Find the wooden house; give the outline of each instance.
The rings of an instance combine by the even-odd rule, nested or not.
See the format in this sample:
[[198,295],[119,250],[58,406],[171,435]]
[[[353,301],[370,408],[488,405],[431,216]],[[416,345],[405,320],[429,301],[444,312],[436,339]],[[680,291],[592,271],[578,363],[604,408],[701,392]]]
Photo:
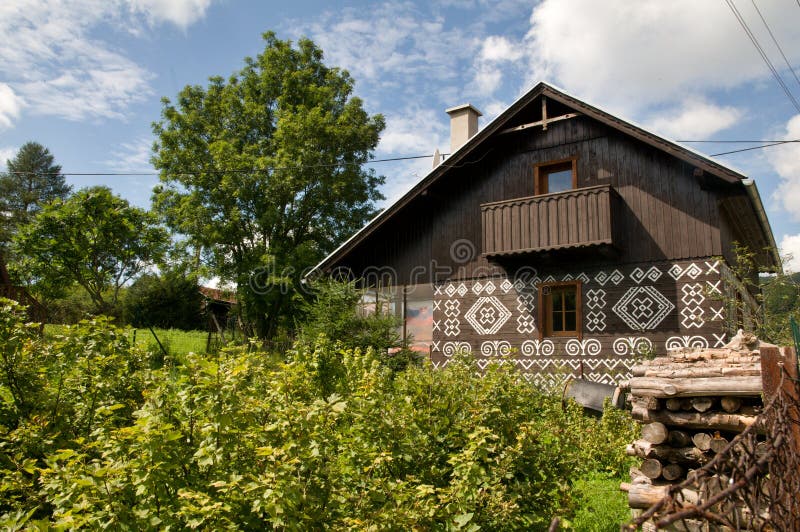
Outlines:
[[472,352],[481,368],[497,357],[517,366],[529,379],[551,384],[568,373],[608,383],[627,374],[636,360],[649,353],[662,354],[670,347],[719,347],[733,331],[746,323],[755,307],[752,294],[735,274],[735,241],[755,252],[758,269],[766,270],[780,265],[775,242],[754,181],[703,155],[599,109],[545,83],[540,83],[478,132],[478,110],[469,105],[451,108],[451,154],[408,192],[317,265],[311,274],[358,279],[380,305],[403,319],[404,333],[440,367],[459,351]]

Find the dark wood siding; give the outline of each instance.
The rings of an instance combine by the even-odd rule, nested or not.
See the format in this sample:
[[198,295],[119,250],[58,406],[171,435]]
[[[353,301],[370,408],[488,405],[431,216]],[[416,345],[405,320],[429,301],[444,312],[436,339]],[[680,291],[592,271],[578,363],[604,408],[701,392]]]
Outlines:
[[[352,269],[356,276],[366,267],[388,267],[396,271],[399,284],[407,284],[423,268],[430,279],[467,278],[504,273],[504,266],[483,258],[481,204],[534,195],[533,166],[538,163],[576,157],[578,188],[610,184],[621,197],[613,215],[618,224],[621,253],[612,259],[597,256],[590,259],[618,263],[635,263],[651,261],[687,259],[722,255],[717,191],[701,187],[691,165],[585,117],[580,117],[551,124],[546,131],[534,128],[489,138],[470,159],[453,168],[361,243],[338,264]],[[465,241],[475,248],[470,261],[451,256],[452,247]],[[522,239],[534,225],[502,228],[503,235]],[[547,221],[540,210],[538,228]],[[535,262],[546,259],[530,258]]]

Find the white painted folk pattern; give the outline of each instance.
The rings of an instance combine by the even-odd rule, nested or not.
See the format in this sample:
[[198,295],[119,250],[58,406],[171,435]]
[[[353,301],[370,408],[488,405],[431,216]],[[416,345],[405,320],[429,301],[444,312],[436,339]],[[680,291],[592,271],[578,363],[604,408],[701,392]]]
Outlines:
[[617,315],[633,330],[640,331],[655,329],[671,311],[675,308],[674,304],[670,301],[653,286],[638,286],[629,288],[623,296],[612,308]]
[[496,296],[482,296],[475,302],[465,314],[464,317],[471,326],[475,329],[478,334],[485,335],[495,335],[511,316],[512,314],[500,301]]

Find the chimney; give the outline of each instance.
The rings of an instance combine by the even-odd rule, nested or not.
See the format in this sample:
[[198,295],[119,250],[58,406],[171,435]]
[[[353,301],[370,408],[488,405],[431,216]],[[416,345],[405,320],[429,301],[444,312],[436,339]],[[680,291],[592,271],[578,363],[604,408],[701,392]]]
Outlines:
[[446,109],[451,118],[450,123],[450,154],[454,152],[478,132],[478,118],[483,114],[476,108],[469,103]]

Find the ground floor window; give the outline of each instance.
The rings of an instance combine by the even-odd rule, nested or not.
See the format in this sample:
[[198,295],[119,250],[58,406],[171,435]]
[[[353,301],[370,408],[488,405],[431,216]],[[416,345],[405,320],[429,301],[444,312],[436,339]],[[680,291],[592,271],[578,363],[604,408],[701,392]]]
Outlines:
[[539,287],[540,330],[543,336],[561,336],[572,337],[581,335],[581,285],[580,281],[559,283],[542,283]]
[[405,286],[404,337],[408,343],[410,349],[421,352],[428,353],[433,339],[433,288],[431,284]]
[[412,350],[428,353],[433,339],[433,287],[429,284],[412,285],[365,289],[358,306],[358,312],[364,316],[373,314],[377,312],[384,315],[397,317],[399,323],[398,333]]

